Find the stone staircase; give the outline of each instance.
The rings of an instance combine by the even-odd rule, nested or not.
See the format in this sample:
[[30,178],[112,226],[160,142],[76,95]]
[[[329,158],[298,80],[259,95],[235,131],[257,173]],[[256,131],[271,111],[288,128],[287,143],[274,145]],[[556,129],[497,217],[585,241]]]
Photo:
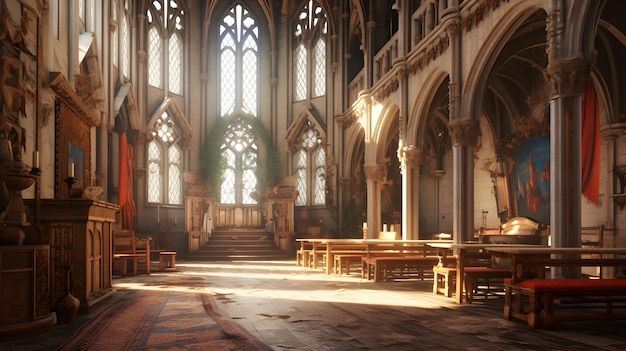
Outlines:
[[284,260],[290,255],[276,247],[273,241],[273,235],[265,230],[236,228],[229,230],[214,230],[208,243],[197,251],[189,254],[187,258],[191,260],[206,261],[237,261],[250,260],[254,261],[273,260]]

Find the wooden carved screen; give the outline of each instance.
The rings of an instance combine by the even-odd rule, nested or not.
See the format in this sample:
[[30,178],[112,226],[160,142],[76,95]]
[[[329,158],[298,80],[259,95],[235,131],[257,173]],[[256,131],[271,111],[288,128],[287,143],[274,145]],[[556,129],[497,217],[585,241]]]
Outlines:
[[76,183],[73,185],[74,189],[81,189],[87,186],[91,185],[91,154],[90,125],[77,113],[67,104],[63,100],[57,99],[55,106],[56,132],[56,157],[55,161],[56,165],[55,183],[56,183],[55,198],[67,198],[71,197],[67,183],[65,181],[69,174],[69,165],[74,162]]

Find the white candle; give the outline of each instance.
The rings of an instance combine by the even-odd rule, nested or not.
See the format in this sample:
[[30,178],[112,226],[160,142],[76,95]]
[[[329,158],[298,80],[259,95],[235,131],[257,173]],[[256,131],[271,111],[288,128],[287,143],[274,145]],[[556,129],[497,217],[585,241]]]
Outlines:
[[68,169],[68,177],[70,178],[74,178],[75,174],[75,165],[74,163],[70,163]]
[[363,226],[362,227],[363,229],[367,229],[367,222],[363,222]]
[[38,151],[34,151],[33,154],[33,162],[32,167],[35,168],[39,168],[39,153]]

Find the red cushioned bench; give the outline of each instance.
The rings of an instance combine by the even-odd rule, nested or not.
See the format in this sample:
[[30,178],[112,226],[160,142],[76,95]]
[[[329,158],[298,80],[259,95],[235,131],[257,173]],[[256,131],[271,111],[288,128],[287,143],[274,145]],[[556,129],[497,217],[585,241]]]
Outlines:
[[[528,279],[512,285],[509,280],[505,280],[505,303],[504,314],[507,319],[514,317],[526,321],[531,328],[537,328],[541,319],[543,319],[543,328],[552,329],[557,321],[588,320],[609,320],[626,319],[626,279]],[[556,308],[565,308],[571,306],[576,307],[575,312],[556,316],[555,312]],[[582,306],[595,307],[595,313],[578,313]],[[604,313],[597,313],[600,309]]]

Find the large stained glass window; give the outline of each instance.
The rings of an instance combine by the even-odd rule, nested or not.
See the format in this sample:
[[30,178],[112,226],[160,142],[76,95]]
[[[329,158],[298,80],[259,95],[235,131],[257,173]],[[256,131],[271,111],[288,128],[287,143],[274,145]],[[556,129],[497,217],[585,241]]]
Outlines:
[[226,128],[223,136],[220,154],[223,167],[222,181],[220,190],[222,203],[231,204],[256,204],[253,194],[257,189],[258,148],[254,127],[249,123],[244,115],[253,118],[258,117],[259,26],[252,13],[241,4],[237,4],[228,10],[221,19],[218,26],[219,33],[219,55],[218,76],[220,80],[219,87],[219,112],[222,118],[237,114]]

